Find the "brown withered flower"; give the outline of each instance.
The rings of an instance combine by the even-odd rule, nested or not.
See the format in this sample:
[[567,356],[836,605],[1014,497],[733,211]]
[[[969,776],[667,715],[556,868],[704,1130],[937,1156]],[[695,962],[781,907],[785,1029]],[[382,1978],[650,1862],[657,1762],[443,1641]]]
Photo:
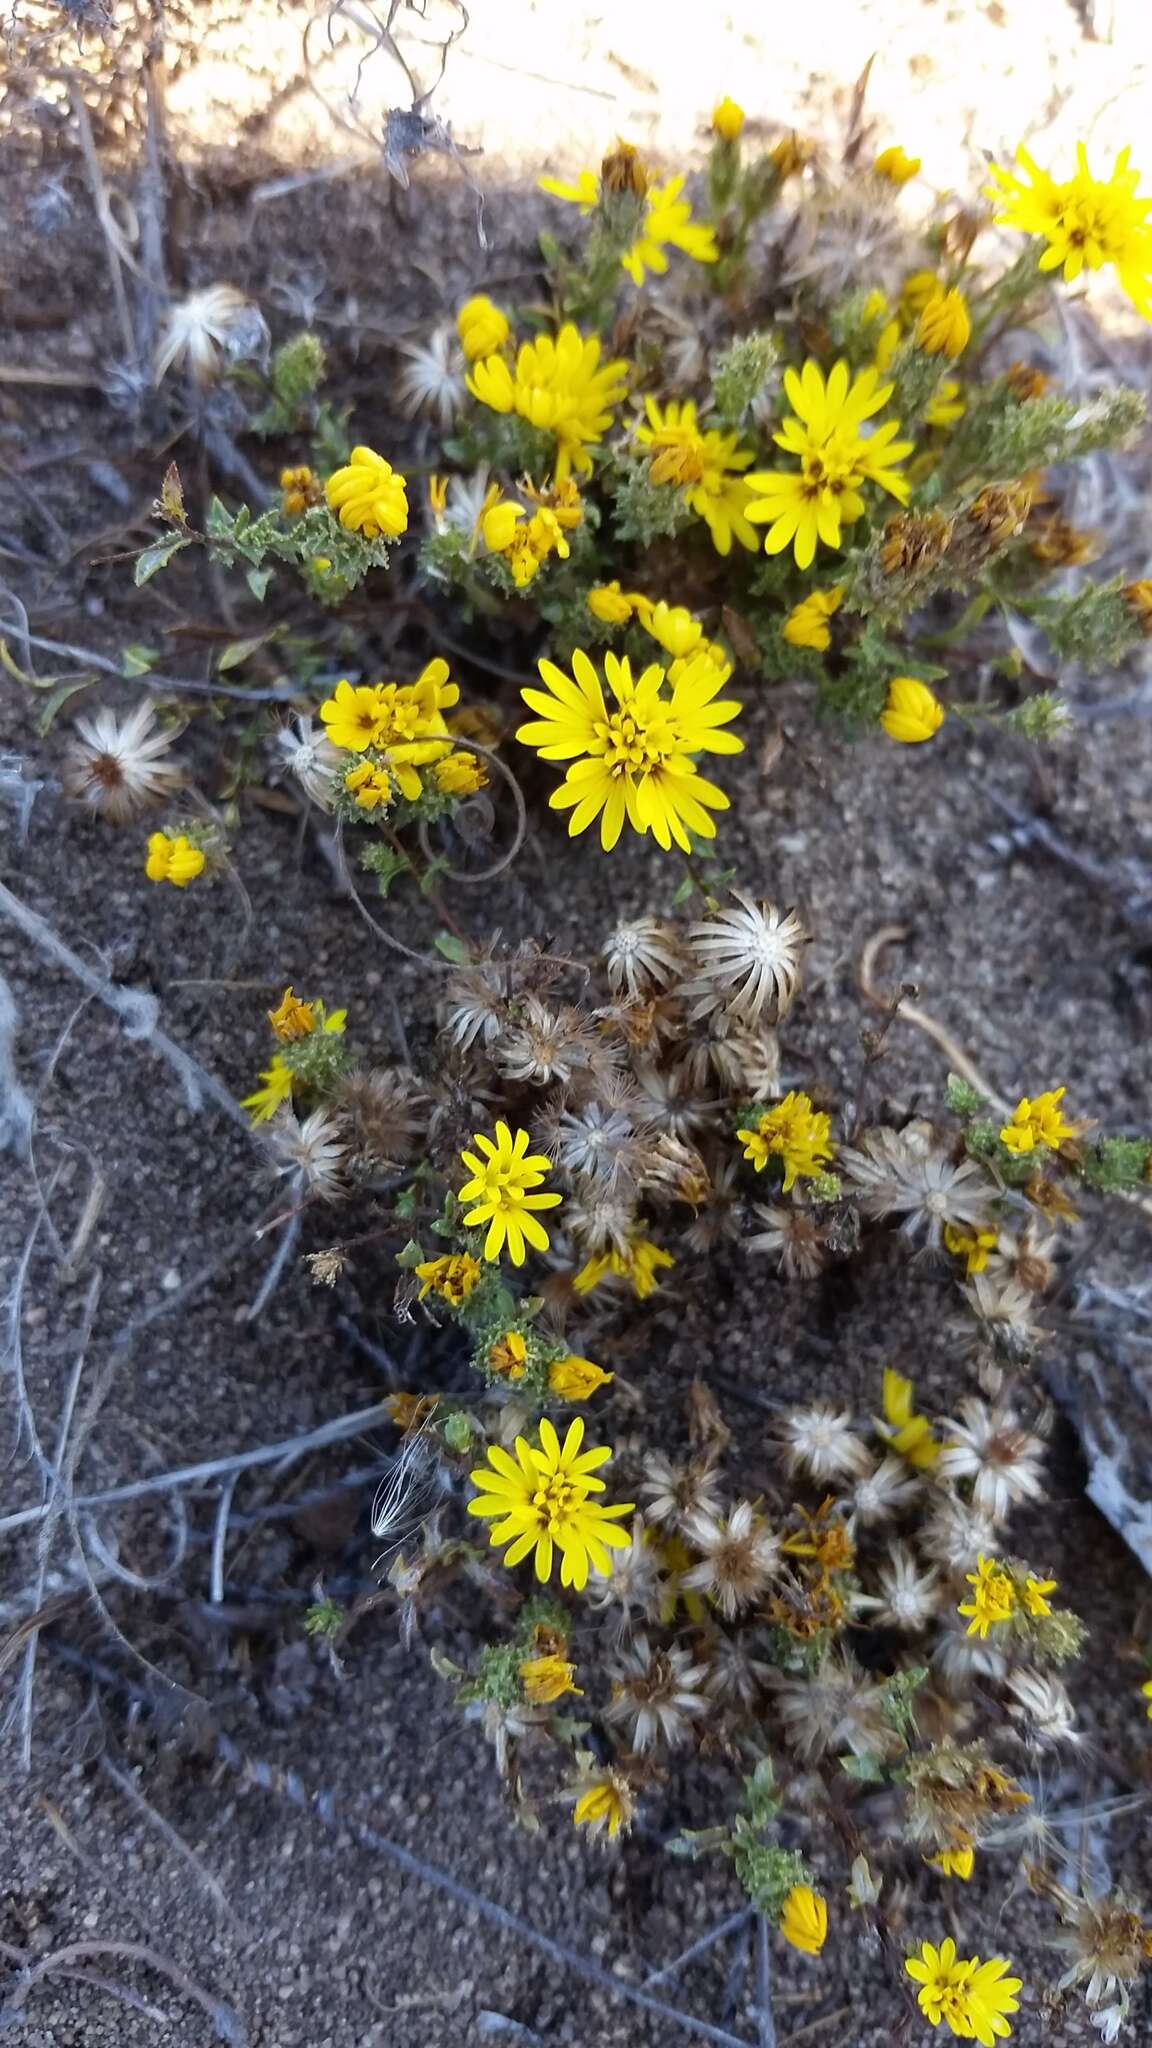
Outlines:
[[947,552],[953,533],[953,521],[937,511],[932,510],[922,513],[902,513],[894,515],[885,523],[883,540],[880,549],[880,564],[887,576],[922,571],[935,565]]
[[1056,514],[1035,526],[1030,533],[1029,548],[1033,558],[1049,567],[1074,566],[1094,560],[1099,553],[1099,536],[1077,528],[1061,515]]
[[639,199],[645,199],[649,185],[648,170],[636,147],[619,138],[615,146],[603,159],[601,165],[601,183],[604,194],[630,193]]
[[983,488],[968,507],[964,516],[968,526],[998,548],[1022,533],[1033,501],[1033,488],[1028,482],[1021,480],[1015,483],[991,484]]
[[1020,402],[1029,402],[1044,396],[1051,386],[1051,378],[1037,367],[1018,360],[1011,365],[1005,374],[1005,380],[1014,397]]

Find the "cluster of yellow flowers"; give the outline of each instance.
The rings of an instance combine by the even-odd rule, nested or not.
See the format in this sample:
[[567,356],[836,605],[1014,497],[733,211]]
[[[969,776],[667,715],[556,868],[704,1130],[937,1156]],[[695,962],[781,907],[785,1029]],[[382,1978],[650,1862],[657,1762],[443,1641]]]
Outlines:
[[412,802],[419,799],[424,789],[420,771],[430,769],[434,785],[443,795],[462,796],[482,787],[488,778],[475,753],[456,749],[443,712],[458,703],[460,693],[445,660],[434,657],[412,684],[384,683],[357,686],[343,679],[320,707],[320,716],[333,746],[361,757],[342,773],[343,786],[359,808],[370,812],[393,803],[397,794]]
[[602,345],[598,336],[583,336],[573,322],[563,324],[555,338],[545,335],[521,345],[511,365],[503,353],[493,353],[474,361],[466,383],[479,403],[500,414],[514,414],[555,439],[554,481],[558,488],[567,481],[573,470],[585,475],[592,471],[591,448],[599,445],[626,390],[629,366],[623,359],[602,362]]
[[490,553],[504,556],[517,588],[527,588],[551,554],[565,561],[571,553],[567,535],[582,523],[583,507],[577,483],[571,476],[551,491],[539,491],[525,478],[520,486],[522,493],[535,508],[530,512],[525,504],[506,497],[497,483],[489,486],[477,521],[476,534]]
[[1030,1616],[1039,1619],[1052,1614],[1046,1595],[1056,1590],[1057,1582],[1052,1579],[1040,1580],[1030,1573],[1025,1574],[1018,1587],[1017,1577],[996,1560],[980,1554],[976,1572],[965,1575],[973,1590],[972,1598],[958,1607],[960,1615],[969,1618],[968,1634],[986,1638],[990,1628],[1011,1620],[1019,1602]]

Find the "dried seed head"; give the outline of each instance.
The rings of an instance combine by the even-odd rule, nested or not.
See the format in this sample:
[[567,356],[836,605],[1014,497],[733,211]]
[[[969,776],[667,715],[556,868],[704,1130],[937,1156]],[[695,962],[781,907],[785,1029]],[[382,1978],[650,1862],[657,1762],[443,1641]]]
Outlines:
[[656,918],[642,917],[618,924],[604,944],[604,959],[610,985],[615,995],[624,995],[630,1003],[639,1003],[668,986],[684,972],[684,962],[673,929]]
[[106,707],[78,719],[64,756],[63,779],[66,795],[96,810],[115,824],[129,823],[152,805],[167,799],[181,782],[180,769],[167,760],[171,747],[171,734],[157,729],[153,703],[145,698],[123,719]]
[[261,311],[233,286],[221,283],[197,291],[169,308],[157,345],[154,363],[154,379],[158,385],[173,367],[187,367],[197,385],[203,387],[218,380],[228,366],[241,361],[266,359],[270,341],[269,331]]
[[798,986],[801,955],[808,936],[794,910],[780,911],[768,902],[758,903],[736,890],[732,892],[738,908],[719,910],[688,929],[687,938],[696,971],[682,993],[694,1003],[690,1014],[693,1022],[720,1008],[748,1027],[756,1026],[770,1006],[774,1017],[782,1015],[791,1004]]

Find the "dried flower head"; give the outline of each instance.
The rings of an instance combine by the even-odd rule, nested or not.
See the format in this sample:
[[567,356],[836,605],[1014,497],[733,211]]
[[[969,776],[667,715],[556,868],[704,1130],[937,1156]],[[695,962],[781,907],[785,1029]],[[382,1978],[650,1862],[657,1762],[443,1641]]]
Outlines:
[[690,1739],[694,1722],[708,1713],[711,1704],[705,1690],[709,1667],[704,1662],[694,1662],[687,1650],[677,1647],[653,1648],[646,1636],[639,1636],[611,1670],[612,1694],[605,1714],[609,1722],[628,1726],[631,1745],[640,1752],[661,1742],[670,1749],[680,1746]]
[[846,1651],[827,1652],[810,1672],[800,1675],[776,1672],[772,1681],[784,1738],[805,1762],[848,1749],[854,1754],[889,1758],[901,1752],[902,1740],[885,1713],[885,1694]]
[[995,1542],[995,1529],[989,1518],[951,1492],[933,1491],[929,1510],[920,1528],[918,1540],[926,1555],[952,1573],[966,1572],[975,1562],[980,1553],[991,1549]]
[[870,1614],[879,1625],[910,1633],[917,1633],[927,1627],[941,1607],[942,1586],[935,1573],[919,1564],[906,1545],[894,1542],[876,1571],[877,1595],[856,1595],[855,1605],[858,1610]]
[[308,1191],[323,1200],[334,1200],[347,1191],[344,1176],[348,1160],[346,1132],[342,1123],[325,1108],[316,1109],[302,1123],[288,1107],[282,1107],[268,1124],[267,1136],[278,1174],[300,1174]]
[[359,1167],[370,1169],[386,1169],[409,1161],[427,1128],[430,1099],[410,1070],[394,1067],[355,1070],[339,1078],[335,1099],[348,1121],[351,1147]]
[[781,1541],[747,1501],[739,1501],[726,1518],[698,1513],[688,1517],[683,1527],[687,1541],[699,1555],[699,1561],[683,1574],[683,1586],[707,1595],[729,1620],[760,1599],[780,1567]]
[[1005,1687],[1013,1699],[1007,1710],[1027,1741],[1040,1747],[1076,1746],[1083,1738],[1076,1724],[1075,1711],[1067,1690],[1061,1680],[1048,1673],[1027,1669],[1010,1672]]
[[646,1516],[640,1510],[633,1519],[627,1545],[613,1553],[610,1570],[606,1575],[592,1574],[587,1590],[589,1607],[610,1615],[612,1632],[617,1643],[631,1636],[637,1627],[654,1625],[663,1618],[668,1598],[668,1583],[661,1557]]
[[266,357],[270,339],[268,327],[259,309],[233,286],[221,282],[198,291],[169,307],[157,344],[154,361],[154,379],[158,385],[173,367],[186,367],[201,388],[216,381],[231,364]]
[[1138,1978],[1148,1958],[1147,1934],[1134,1901],[1119,1889],[1100,1899],[1076,1898],[1066,1894],[1057,1899],[1066,1927],[1053,1943],[1071,1959],[1056,1988],[1063,1991],[1074,1986],[1082,1988],[1089,2007],[1096,2007],[1114,1999]]
[[111,708],[102,708],[79,718],[64,755],[63,778],[66,795],[96,810],[116,825],[130,822],[152,805],[166,800],[180,783],[180,770],[168,760],[173,736],[157,728],[154,705],[145,697],[122,719]]
[[809,1407],[789,1411],[784,1420],[784,1463],[793,1477],[803,1473],[819,1487],[832,1480],[868,1473],[873,1462],[866,1445],[856,1432],[851,1410],[837,1411],[830,1403],[818,1402]]
[[451,427],[466,397],[464,353],[454,323],[441,323],[431,330],[425,341],[419,344],[396,343],[397,348],[408,360],[394,388],[401,410],[410,417],[422,415],[434,420],[442,431]]
[[535,996],[529,996],[517,1009],[514,1020],[508,1023],[493,1050],[494,1062],[507,1079],[542,1087],[556,1081],[570,1084],[575,1073],[598,1061],[608,1064],[609,1052],[585,1016],[574,1008],[551,1009]]
[[685,985],[684,996],[694,999],[691,1015],[695,1021],[720,1007],[748,1026],[757,1025],[770,1003],[777,1018],[790,1006],[798,986],[801,953],[808,936],[794,910],[779,911],[768,902],[758,903],[733,889],[737,908],[714,911],[707,919],[690,927],[687,936],[695,967],[693,978]]
[[1045,1446],[1041,1440],[1022,1427],[1014,1410],[1003,1402],[992,1406],[974,1397],[966,1397],[958,1404],[959,1416],[945,1424],[950,1438],[935,1468],[941,1480],[972,1480],[972,1505],[993,1524],[1005,1519],[1015,1504],[1043,1498],[1042,1464]]
[[329,739],[324,730],[309,717],[300,716],[276,734],[276,745],[285,758],[288,769],[299,782],[309,800],[325,811],[331,811],[335,800],[333,778],[345,763],[345,755]]
[[789,1279],[812,1279],[822,1271],[827,1261],[827,1254],[820,1224],[811,1212],[802,1208],[779,1205],[757,1205],[753,1214],[766,1228],[746,1240],[748,1250],[768,1253],[776,1258],[781,1272]]
[[923,1236],[928,1246],[939,1247],[945,1225],[971,1226],[985,1213],[996,1192],[995,1185],[975,1162],[967,1158],[956,1163],[937,1141],[929,1125],[912,1124],[899,1134],[883,1127],[866,1133],[858,1149],[842,1149],[838,1167],[847,1185],[858,1192],[865,1215],[875,1218],[903,1215],[902,1231],[912,1239]]
[[692,1518],[719,1519],[722,1509],[714,1462],[709,1458],[693,1458],[682,1464],[673,1463],[663,1452],[651,1452],[644,1460],[639,1490],[647,1503],[646,1512],[649,1520],[660,1527],[683,1534]]
[[920,1481],[900,1456],[888,1452],[873,1472],[869,1471],[856,1481],[850,1492],[851,1523],[867,1527],[900,1514],[917,1499],[921,1491]]
[[636,1004],[667,987],[683,974],[685,965],[674,930],[656,918],[646,916],[617,924],[604,945],[604,961],[610,985],[614,993]]

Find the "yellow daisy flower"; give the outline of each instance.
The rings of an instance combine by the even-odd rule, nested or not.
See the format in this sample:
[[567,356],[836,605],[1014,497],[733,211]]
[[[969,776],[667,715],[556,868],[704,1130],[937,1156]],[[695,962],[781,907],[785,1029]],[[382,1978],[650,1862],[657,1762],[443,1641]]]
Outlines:
[[552,1424],[544,1417],[539,1426],[539,1445],[517,1436],[514,1457],[498,1445],[488,1446],[487,1463],[474,1469],[470,1476],[478,1491],[468,1504],[468,1514],[494,1521],[489,1536],[492,1547],[508,1546],[502,1562],[510,1569],[533,1554],[536,1577],[543,1584],[550,1578],[557,1549],[560,1554],[562,1584],[581,1591],[587,1583],[590,1566],[605,1575],[611,1570],[609,1551],[628,1547],[629,1538],[616,1524],[635,1507],[631,1502],[606,1507],[588,1497],[604,1490],[604,1482],[594,1474],[612,1455],[611,1448],[602,1446],[581,1452],[585,1426],[581,1417],[571,1421],[562,1445]]
[[793,1885],[785,1900],[778,1923],[780,1932],[793,1947],[806,1954],[815,1955],[820,1953],[826,1941],[828,1920],[826,1900],[806,1884]]
[[773,437],[779,447],[799,458],[799,470],[755,472],[745,478],[752,494],[744,515],[755,524],[768,524],[764,550],[771,555],[793,546],[797,565],[805,570],[813,561],[818,544],[840,547],[843,526],[854,522],[866,510],[859,486],[870,480],[904,504],[911,488],[897,467],[912,451],[913,443],[898,441],[899,423],[889,421],[865,435],[859,430],[885,405],[893,390],[872,366],[853,376],[844,360],[836,363],[826,379],[815,361],[808,360],[800,373],[790,367],[784,374],[785,390],[794,410]]
[[480,1133],[474,1134],[475,1151],[460,1154],[470,1176],[459,1191],[458,1200],[468,1207],[463,1219],[466,1228],[488,1224],[484,1247],[484,1259],[496,1262],[505,1247],[514,1265],[524,1264],[527,1245],[545,1251],[550,1240],[535,1212],[560,1205],[561,1194],[540,1189],[552,1163],[546,1155],[529,1154],[530,1135],[520,1128],[514,1135],[504,1120],[497,1120],[494,1139]]

